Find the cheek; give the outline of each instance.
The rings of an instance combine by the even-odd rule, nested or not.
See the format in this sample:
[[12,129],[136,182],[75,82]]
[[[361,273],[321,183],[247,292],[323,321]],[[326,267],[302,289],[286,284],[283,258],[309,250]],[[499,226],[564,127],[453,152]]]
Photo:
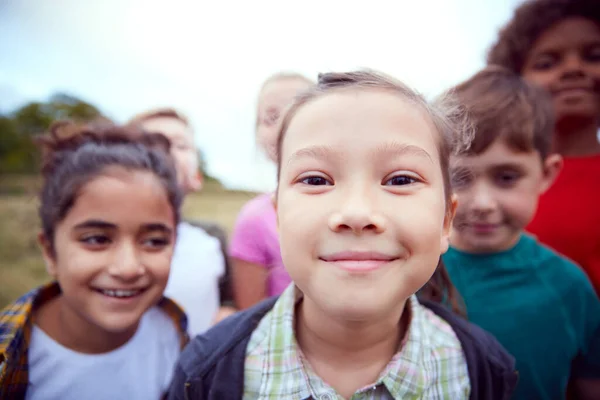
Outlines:
[[169,248],[168,250],[156,253],[148,253],[144,254],[142,261],[148,272],[159,286],[166,286],[169,276],[171,263],[173,252],[173,248]]
[[537,209],[538,197],[537,191],[530,185],[526,185],[505,194],[503,202],[505,212],[510,214],[520,225],[526,225],[533,217]]
[[78,242],[72,241],[64,237],[57,236],[55,241],[56,255],[56,278],[64,292],[69,292],[74,287],[82,285],[88,285],[110,263],[109,256],[104,252],[92,252],[83,248]]
[[559,78],[554,72],[550,71],[544,72],[537,71],[535,72],[525,72],[522,76],[526,81],[530,83],[538,86],[548,90],[550,86],[555,80]]

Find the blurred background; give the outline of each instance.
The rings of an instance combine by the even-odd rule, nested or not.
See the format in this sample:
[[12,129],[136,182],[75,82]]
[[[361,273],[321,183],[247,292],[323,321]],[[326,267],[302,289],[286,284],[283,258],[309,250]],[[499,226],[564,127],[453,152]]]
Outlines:
[[254,141],[257,93],[264,78],[281,70],[298,72],[313,78],[320,72],[368,67],[393,75],[431,98],[483,67],[485,51],[520,1],[441,0],[395,1],[304,0],[300,2],[263,0],[245,1],[207,1],[173,0],[168,2],[133,0],[82,1],[78,0],[0,0],[0,307],[47,279],[36,242],[38,224],[36,205],[38,154],[30,139],[46,129],[54,119],[69,118],[88,120],[101,116],[122,124],[139,111],[162,106],[174,107],[188,115],[195,131],[196,142],[203,161],[201,167],[208,179],[203,190],[187,198],[183,213],[188,217],[211,219],[230,229],[241,206],[257,193],[274,187],[274,167],[258,154]]

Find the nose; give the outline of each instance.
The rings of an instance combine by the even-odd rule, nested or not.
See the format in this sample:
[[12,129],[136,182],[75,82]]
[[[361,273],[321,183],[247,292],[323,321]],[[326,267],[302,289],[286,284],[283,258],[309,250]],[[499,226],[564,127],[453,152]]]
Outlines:
[[340,195],[343,199],[338,210],[332,213],[329,219],[329,227],[332,231],[340,233],[343,232],[351,232],[355,234],[359,234],[369,232],[380,233],[386,230],[386,221],[384,215],[378,211],[377,202],[374,196],[369,196],[367,191],[355,187],[350,191]]
[[145,273],[144,265],[140,259],[134,243],[123,243],[119,248],[108,271],[110,275],[118,279],[129,282],[137,279]]
[[497,203],[494,196],[492,191],[487,185],[483,184],[477,184],[473,189],[470,204],[473,211],[480,213],[488,213],[493,211],[497,208]]
[[565,56],[565,60],[563,64],[562,77],[564,79],[574,78],[578,78],[585,75],[584,67],[583,62],[580,55],[576,52],[571,52]]

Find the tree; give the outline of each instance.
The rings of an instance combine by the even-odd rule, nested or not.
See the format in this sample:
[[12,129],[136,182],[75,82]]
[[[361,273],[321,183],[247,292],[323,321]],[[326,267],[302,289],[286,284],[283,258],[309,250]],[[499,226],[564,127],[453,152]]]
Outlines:
[[16,110],[12,114],[0,117],[0,173],[27,173],[37,171],[39,164],[39,154],[33,142],[34,137],[46,131],[55,120],[70,119],[83,122],[93,120],[102,116],[101,112],[94,106],[75,97],[61,93],[53,95],[47,102],[32,102]]

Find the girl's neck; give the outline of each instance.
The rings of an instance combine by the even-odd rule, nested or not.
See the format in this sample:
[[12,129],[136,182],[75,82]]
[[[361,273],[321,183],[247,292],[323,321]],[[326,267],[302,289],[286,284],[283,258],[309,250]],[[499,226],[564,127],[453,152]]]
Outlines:
[[598,130],[599,124],[597,120],[593,119],[564,119],[561,121],[559,120],[556,125],[556,129],[554,134],[553,149],[558,153],[566,157],[582,157],[594,155],[600,153],[600,143],[598,139]]
[[46,304],[39,309],[35,317],[35,323],[47,334],[53,339],[63,346],[77,352],[89,354],[100,354],[109,352],[122,346],[132,338],[137,329],[137,325],[125,331],[116,333],[109,332],[88,321],[74,310],[65,302],[63,297],[59,296]]
[[319,376],[345,398],[349,398],[354,392],[367,385],[374,383],[395,354],[399,351],[400,344],[407,331],[410,318],[409,306],[405,308],[406,302],[393,313],[384,318],[372,321],[345,321],[325,315],[321,309],[306,298],[298,306],[296,316],[296,337],[303,354],[311,366]]

